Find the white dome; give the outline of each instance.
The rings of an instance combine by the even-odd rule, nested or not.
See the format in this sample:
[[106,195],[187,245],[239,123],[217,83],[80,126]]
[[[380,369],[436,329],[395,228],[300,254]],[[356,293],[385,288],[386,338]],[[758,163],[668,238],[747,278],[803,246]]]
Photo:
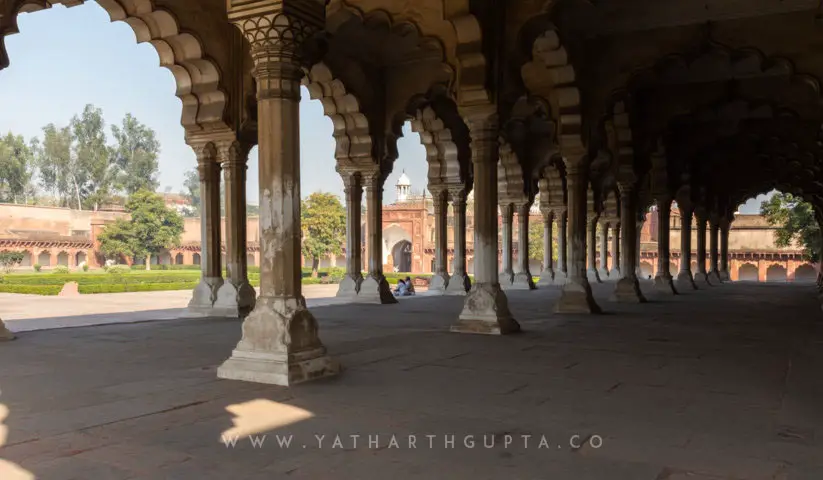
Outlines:
[[410,186],[411,184],[409,177],[405,174],[405,171],[403,171],[396,184],[396,186]]

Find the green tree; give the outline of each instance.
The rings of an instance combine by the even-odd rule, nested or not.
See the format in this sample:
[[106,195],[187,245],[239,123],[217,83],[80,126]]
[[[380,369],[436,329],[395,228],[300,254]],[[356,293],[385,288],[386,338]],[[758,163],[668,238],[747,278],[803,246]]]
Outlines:
[[77,190],[73,188],[74,178],[71,173],[76,167],[73,162],[72,149],[72,135],[70,127],[58,128],[53,124],[47,124],[43,129],[43,141],[35,145],[36,164],[38,168],[41,185],[54,196],[60,206],[69,206],[73,197],[76,201],[75,205],[80,205],[80,199],[75,194]]
[[196,217],[200,216],[200,207],[201,203],[200,192],[200,179],[197,167],[185,173],[183,185],[185,190],[181,192],[187,199],[191,207],[192,208],[186,210],[185,214],[189,217]]
[[[529,225],[529,229],[528,233],[529,237],[529,258],[543,262],[544,258],[543,242],[544,238],[544,229],[542,220],[540,221],[531,221]],[[553,228],[552,251],[553,260],[556,261],[558,255],[557,232],[557,228]]]
[[9,132],[6,136],[0,139],[0,202],[11,202],[18,203],[21,199],[27,204],[34,191],[32,181],[35,169],[34,155],[31,146],[27,144],[23,137]]
[[127,195],[131,195],[139,190],[144,189],[154,191],[159,187],[158,174],[158,157],[160,149],[160,145],[153,130],[141,123],[128,112],[119,127],[113,124],[111,128],[116,144],[112,150],[113,161],[118,170],[117,187]]
[[70,122],[73,138],[73,153],[75,169],[71,173],[74,177],[74,182],[81,205],[87,208],[96,210],[102,203],[109,200],[113,192],[118,174],[118,169],[112,158],[111,150],[108,146],[105,131],[105,123],[101,110],[88,103],[79,116],[75,115]]
[[303,235],[302,248],[303,255],[312,259],[312,277],[317,277],[320,258],[331,255],[339,255],[342,251],[342,246],[345,240],[346,218],[346,212],[345,208],[336,195],[329,193],[315,192],[302,202],[301,215],[302,231]]
[[785,193],[778,192],[769,199],[761,203],[761,213],[771,225],[778,227],[775,233],[775,245],[779,247],[790,247],[794,242],[803,247],[805,256],[810,260],[815,261],[819,258],[820,250],[820,228],[815,216],[815,212],[812,205],[798,197]]
[[119,219],[114,223],[106,227],[99,237],[101,252],[108,258],[116,258],[123,255],[133,258],[144,258],[146,270],[150,270],[151,256],[158,254],[163,250],[179,246],[180,238],[184,228],[183,219],[177,212],[165,206],[162,196],[147,190],[139,190],[130,197],[126,204],[126,210],[130,215],[130,219]]
[[24,252],[5,251],[1,251],[0,254],[0,268],[6,273],[11,273],[14,268],[21,264],[24,259]]

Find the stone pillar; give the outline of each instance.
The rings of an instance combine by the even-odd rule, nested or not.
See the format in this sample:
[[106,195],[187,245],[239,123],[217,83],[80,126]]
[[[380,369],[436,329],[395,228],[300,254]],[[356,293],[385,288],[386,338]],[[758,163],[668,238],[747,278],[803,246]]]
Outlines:
[[471,287],[471,282],[466,270],[466,189],[462,186],[450,187],[448,191],[452,201],[453,219],[454,268],[448,283],[446,293],[449,295],[458,295],[465,296]]
[[678,291],[693,290],[697,289],[691,270],[691,230],[693,207],[686,202],[679,202],[681,223],[681,234],[680,267],[676,281]]
[[5,325],[1,318],[0,320],[0,342],[13,340],[16,338],[13,333],[8,330]]
[[700,209],[695,211],[697,230],[696,237],[697,271],[694,277],[695,283],[699,286],[711,286],[711,283],[707,274],[706,267],[706,226],[707,220],[705,212]]
[[587,168],[582,159],[585,153],[580,152],[573,157],[565,159],[568,199],[567,211],[568,215],[569,243],[569,259],[567,278],[556,306],[556,313],[598,313],[602,311],[593,298],[591,287],[587,278],[586,257],[587,180]]
[[349,171],[341,171],[341,175],[343,179],[346,202],[347,215],[346,232],[346,274],[339,285],[337,296],[354,299],[357,295],[363,279],[362,275],[361,222],[362,194],[363,194],[362,179],[359,172]]
[[513,265],[513,224],[514,204],[506,202],[500,205],[501,231],[502,242],[501,255],[502,266],[499,275],[499,281],[502,288],[506,289],[511,287],[514,279]]
[[612,267],[609,273],[609,278],[616,280],[621,277],[621,262],[620,235],[622,222],[616,221],[612,223],[612,246],[611,250],[612,256]]
[[587,231],[588,239],[587,249],[588,253],[588,266],[587,275],[589,283],[602,283],[602,280],[599,274],[597,266],[597,234],[598,216],[593,216],[588,219]]
[[215,314],[213,308],[217,297],[217,293],[223,284],[221,258],[221,226],[219,193],[220,189],[220,170],[217,145],[211,141],[199,141],[192,145],[197,155],[200,182],[201,210],[201,279],[195,288],[187,310],[187,315],[195,315],[208,316]]
[[529,266],[529,241],[528,237],[529,227],[529,217],[531,206],[531,202],[524,202],[516,205],[518,220],[518,270],[513,279],[512,285],[512,289],[528,290],[536,289]]
[[247,158],[251,145],[236,141],[220,146],[218,154],[221,158],[225,184],[227,278],[218,291],[213,310],[223,315],[233,317],[244,317],[254,308],[256,293],[248,280],[247,252],[246,185]]
[[554,285],[563,285],[567,282],[568,278],[568,228],[567,230],[568,220],[567,209],[564,208],[559,214],[558,227],[558,260],[555,272],[554,279]]
[[456,325],[452,326],[452,331],[465,333],[498,334],[514,333],[520,330],[520,324],[511,316],[506,296],[499,285],[497,265],[498,246],[497,223],[497,166],[499,158],[499,132],[497,114],[488,111],[474,112],[466,118],[471,138],[472,159],[474,171],[474,203],[475,226],[474,261],[475,283],[468,294],[461,314]]
[[300,80],[302,76],[301,44],[307,37],[323,28],[325,8],[322,2],[286,0],[280,3],[247,10],[242,3],[235,9],[229,7],[229,19],[239,27],[250,43],[254,67],[252,72],[257,82],[259,149],[260,227],[261,260],[260,265],[260,294],[255,307],[243,323],[241,339],[229,359],[218,368],[218,377],[283,385],[289,385],[339,373],[339,364],[327,355],[326,349],[319,338],[317,321],[306,307],[301,284],[301,248],[299,118]]
[[383,186],[385,179],[379,170],[376,169],[368,173],[363,172],[367,206],[367,236],[368,274],[361,284],[356,301],[360,303],[391,304],[397,303],[397,299],[393,295],[390,287],[383,273],[383,259],[382,254],[383,250],[382,229],[382,202]]
[[542,210],[544,232],[543,245],[543,267],[538,284],[539,286],[550,285],[554,282],[555,275],[553,263],[553,231],[554,213],[551,208],[546,208]]
[[720,240],[719,277],[721,281],[730,281],[728,260],[729,261],[728,245],[730,229],[730,223],[728,219],[722,218],[719,223],[720,235]]
[[710,268],[708,276],[712,284],[720,284],[722,281],[719,274],[719,250],[718,246],[719,234],[719,223],[717,219],[710,219]]
[[600,277],[603,281],[609,277],[609,257],[608,244],[609,224],[606,220],[601,223],[600,250],[600,265],[598,273]]
[[671,198],[663,195],[658,202],[658,267],[656,276],[654,280],[655,288],[659,291],[669,294],[676,294],[677,292],[674,287],[669,265],[670,261],[670,227],[671,205]]
[[637,254],[635,258],[634,270],[637,277],[640,278],[642,274],[640,266],[641,258],[641,234],[643,226],[645,222],[644,218],[646,213],[644,213],[641,218],[636,221],[636,228],[635,226],[636,238],[635,242],[636,244],[636,250]]
[[623,179],[617,183],[620,193],[622,240],[623,244],[621,264],[626,266],[622,275],[617,282],[612,299],[622,303],[642,303],[647,301],[640,290],[636,270],[634,266],[639,260],[639,242],[635,239],[640,238],[636,220],[637,210],[637,193],[635,189],[636,180],[632,171],[623,172]]
[[433,197],[433,205],[435,221],[435,269],[429,287],[429,291],[443,293],[445,293],[450,279],[447,266],[448,246],[448,225],[447,221],[448,207],[448,191],[441,187],[437,188],[432,187],[430,190]]

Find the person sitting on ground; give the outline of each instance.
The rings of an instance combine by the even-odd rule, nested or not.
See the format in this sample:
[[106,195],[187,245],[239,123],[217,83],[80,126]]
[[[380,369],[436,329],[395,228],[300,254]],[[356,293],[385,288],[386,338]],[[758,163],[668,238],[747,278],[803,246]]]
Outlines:
[[394,295],[397,296],[403,296],[408,294],[407,286],[405,282],[401,279],[397,281],[397,285],[394,291]]
[[405,281],[407,288],[407,294],[410,295],[415,295],[416,293],[413,282],[412,282],[410,277],[408,276],[407,276]]

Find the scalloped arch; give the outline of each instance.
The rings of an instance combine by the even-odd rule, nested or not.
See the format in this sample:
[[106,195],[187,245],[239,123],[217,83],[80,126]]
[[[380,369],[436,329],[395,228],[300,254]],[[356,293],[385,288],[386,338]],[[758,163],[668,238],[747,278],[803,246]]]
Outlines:
[[[176,83],[176,95],[182,102],[181,124],[189,131],[208,130],[227,128],[224,117],[228,101],[227,95],[222,87],[221,73],[215,62],[206,55],[199,39],[193,34],[181,31],[178,21],[171,12],[155,6],[151,0],[98,0],[98,4],[108,13],[112,22],[123,21],[133,29],[138,43],[149,43],[153,45],[160,59],[160,65],[171,71]],[[7,67],[9,62],[3,39],[7,35],[18,33],[17,16],[21,13],[35,12],[50,7],[52,3],[63,3],[69,7],[83,4],[84,0],[46,2],[41,0],[10,1],[7,10],[0,19],[0,69]]]

